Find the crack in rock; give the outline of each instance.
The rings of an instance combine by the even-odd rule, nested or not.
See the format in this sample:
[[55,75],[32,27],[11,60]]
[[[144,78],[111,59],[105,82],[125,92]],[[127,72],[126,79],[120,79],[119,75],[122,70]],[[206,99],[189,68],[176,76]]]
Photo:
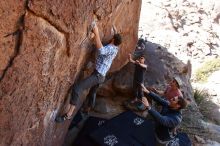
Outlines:
[[28,12],[35,16],[39,17],[43,19],[56,29],[58,29],[56,30],[60,32],[60,33],[64,34],[64,35],[66,39],[66,49],[67,47],[66,53],[69,58],[70,56],[70,42],[69,44],[70,40],[69,42],[70,34],[70,33],[65,31],[59,26],[57,25],[46,17],[42,15],[36,13],[28,7]]
[[0,82],[2,81],[6,74],[8,70],[13,64],[14,59],[18,56],[20,49],[21,46],[23,41],[23,36],[24,26],[24,22],[26,13],[25,11],[25,14],[24,14],[19,18],[18,23],[17,30],[13,33],[9,34],[4,37],[6,37],[10,35],[12,35],[16,36],[16,41],[15,45],[14,52],[8,63],[6,67],[3,71],[2,76],[0,78]]

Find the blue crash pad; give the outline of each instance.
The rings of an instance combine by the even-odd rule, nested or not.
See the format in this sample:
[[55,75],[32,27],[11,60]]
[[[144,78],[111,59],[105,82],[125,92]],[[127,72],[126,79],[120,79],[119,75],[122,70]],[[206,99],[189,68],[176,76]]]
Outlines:
[[[117,142],[122,144],[120,145],[132,146],[130,145],[141,146],[143,145],[135,139],[132,135],[135,129],[142,129],[143,124],[145,120],[145,119],[130,111],[127,111],[109,120],[100,128],[96,130],[90,135],[94,141],[98,142],[100,145],[105,146],[106,146],[105,141],[106,137],[110,136],[108,135],[113,135],[119,141]],[[111,145],[114,146],[116,145]]]
[[145,120],[142,127],[140,128],[135,129],[132,134],[132,136],[144,146],[152,146],[156,145],[156,141],[154,129],[155,127],[154,121],[150,120]]
[[95,117],[89,117],[86,121],[82,129],[75,140],[72,146],[97,146],[98,144],[93,141],[89,136],[89,134],[95,130],[103,125],[106,121],[106,119]]
[[180,140],[179,141],[180,146],[192,146],[192,145],[191,141],[186,133],[178,133],[176,137]]

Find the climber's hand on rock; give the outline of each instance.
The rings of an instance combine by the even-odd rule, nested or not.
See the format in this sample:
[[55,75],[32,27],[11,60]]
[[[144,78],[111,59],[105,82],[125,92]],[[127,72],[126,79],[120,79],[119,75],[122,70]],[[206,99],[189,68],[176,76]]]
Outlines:
[[95,34],[91,32],[89,35],[89,38],[92,39],[95,37]]

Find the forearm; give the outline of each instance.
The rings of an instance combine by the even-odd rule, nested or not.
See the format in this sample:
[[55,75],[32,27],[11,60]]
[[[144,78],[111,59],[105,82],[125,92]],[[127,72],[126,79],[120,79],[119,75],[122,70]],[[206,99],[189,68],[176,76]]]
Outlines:
[[139,63],[140,66],[146,69],[147,67],[147,65],[145,64]]
[[164,95],[164,92],[163,91],[155,90],[158,92],[156,93],[162,96]]
[[135,64],[136,63],[131,57],[129,60],[130,62]]
[[149,96],[155,101],[159,103],[164,106],[168,106],[169,104],[170,103],[166,100],[162,98],[158,95],[152,92],[149,92],[148,95]]
[[160,113],[155,110],[154,109],[150,107],[148,110],[148,112],[157,122],[161,121],[162,118]]
[[99,33],[95,33],[95,44],[97,49],[99,49],[103,47],[103,45],[102,45]]
[[94,37],[95,41],[95,44],[97,49],[99,49],[103,47],[100,37],[99,32],[99,30],[96,24],[95,25],[93,29],[93,33],[95,34],[95,39]]
[[151,108],[148,110],[148,112],[159,124],[172,128],[178,125],[178,122],[174,119],[173,119],[170,117],[161,115],[160,113],[155,110]]
[[160,90],[154,89],[156,90],[151,91],[161,96],[165,95],[164,94],[164,92]]

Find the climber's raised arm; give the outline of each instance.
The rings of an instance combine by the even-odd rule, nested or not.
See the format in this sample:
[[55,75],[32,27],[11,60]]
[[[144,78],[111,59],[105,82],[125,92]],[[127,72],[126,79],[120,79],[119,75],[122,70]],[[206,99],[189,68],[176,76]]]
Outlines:
[[98,28],[96,24],[95,25],[93,29],[93,33],[96,35],[94,36],[96,48],[99,49],[103,47],[103,45],[101,41]]

